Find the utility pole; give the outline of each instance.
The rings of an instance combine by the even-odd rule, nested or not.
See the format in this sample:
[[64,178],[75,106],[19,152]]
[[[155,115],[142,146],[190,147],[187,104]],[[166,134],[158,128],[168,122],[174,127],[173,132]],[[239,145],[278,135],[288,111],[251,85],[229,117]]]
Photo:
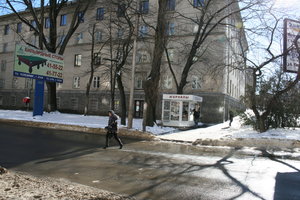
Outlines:
[[128,120],[128,128],[131,129],[132,127],[133,122],[134,102],[134,94],[135,76],[136,58],[137,40],[138,36],[139,18],[139,9],[138,11],[139,5],[139,1],[137,1],[136,10],[136,14],[135,18],[136,23],[134,32],[135,32],[134,36],[133,51],[132,65],[131,76],[130,96],[129,101]]

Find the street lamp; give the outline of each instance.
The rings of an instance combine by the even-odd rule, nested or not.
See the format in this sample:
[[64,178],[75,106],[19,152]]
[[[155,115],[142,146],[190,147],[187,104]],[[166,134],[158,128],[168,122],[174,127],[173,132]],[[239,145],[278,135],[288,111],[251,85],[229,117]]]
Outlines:
[[139,17],[138,6],[139,1],[137,2],[136,11],[136,24],[134,28],[135,28],[134,32],[135,32],[134,36],[133,51],[132,65],[131,78],[130,95],[129,102],[128,119],[128,128],[131,129],[132,127],[133,121],[134,105],[134,94],[135,76],[136,58],[137,40],[138,35]]

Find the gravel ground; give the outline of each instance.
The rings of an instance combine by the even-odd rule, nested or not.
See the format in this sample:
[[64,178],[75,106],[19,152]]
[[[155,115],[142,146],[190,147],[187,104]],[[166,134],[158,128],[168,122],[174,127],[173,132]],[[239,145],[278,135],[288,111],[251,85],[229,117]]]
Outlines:
[[17,172],[9,171],[7,171],[0,173],[0,200],[40,200],[38,199],[47,200],[128,200],[133,198],[131,198],[119,195],[106,191],[90,187],[75,183],[70,182],[64,179],[40,178]]

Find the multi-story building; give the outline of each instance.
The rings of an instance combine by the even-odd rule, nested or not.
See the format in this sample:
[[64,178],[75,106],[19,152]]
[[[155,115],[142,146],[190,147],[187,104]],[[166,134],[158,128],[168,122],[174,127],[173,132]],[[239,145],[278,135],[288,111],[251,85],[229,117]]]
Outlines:
[[[57,85],[57,102],[59,111],[82,113],[84,108],[86,86],[90,75],[92,36],[94,34],[95,44],[95,54],[97,58],[94,63],[95,71],[92,81],[90,100],[90,112],[96,114],[105,114],[110,107],[111,101],[111,69],[115,66],[116,58],[120,58],[120,49],[129,32],[128,26],[122,17],[126,4],[116,5],[103,0],[98,0],[93,2],[81,20],[81,24],[71,38],[64,54],[64,82]],[[221,122],[227,119],[229,109],[242,109],[243,105],[239,98],[245,94],[246,78],[245,73],[242,69],[244,64],[238,54],[248,46],[242,29],[240,13],[237,12],[223,21],[225,25],[220,25],[211,32],[203,44],[194,60],[194,63],[189,73],[184,91],[185,94],[191,94],[203,97],[201,108],[202,115],[201,122]],[[195,21],[198,17],[203,1],[193,0],[168,0],[168,7],[166,31],[168,38],[167,48],[169,60],[164,56],[162,62],[160,93],[176,93],[176,81],[179,81],[192,43],[199,26]],[[25,108],[21,98],[28,96],[33,97],[33,79],[13,77],[14,52],[15,44],[27,42],[37,46],[38,38],[30,28],[20,21],[15,14],[0,15],[0,62],[1,66],[0,81],[0,108],[15,109]],[[144,99],[143,82],[150,70],[154,43],[154,30],[157,11],[157,1],[151,0],[141,0],[138,7],[139,14],[129,10],[133,26],[139,15],[139,22],[137,45],[134,104],[135,110],[135,117],[142,117]],[[58,18],[58,43],[63,39],[72,17],[74,10],[70,2],[61,12]],[[132,53],[131,51],[122,72],[124,86],[127,97],[129,96]],[[118,113],[120,103],[118,91],[116,87],[115,101],[115,108]],[[238,9],[238,5],[234,4],[223,12],[230,12],[230,9]],[[25,10],[21,14],[31,20],[29,12]],[[49,24],[46,17],[44,27],[46,32],[49,28]],[[222,7],[222,3],[216,1],[215,5],[216,9]],[[158,101],[158,108],[157,112],[160,117],[161,101]],[[93,24],[97,28],[92,32]],[[170,66],[174,72],[171,74]]]

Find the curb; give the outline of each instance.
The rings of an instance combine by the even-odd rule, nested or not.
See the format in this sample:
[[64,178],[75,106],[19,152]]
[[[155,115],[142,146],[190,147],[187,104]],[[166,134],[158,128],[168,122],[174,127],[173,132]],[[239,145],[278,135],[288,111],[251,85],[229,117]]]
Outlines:
[[[107,131],[103,128],[92,128],[84,126],[72,125],[62,124],[43,122],[39,122],[22,120],[2,119],[0,119],[0,123],[15,124],[22,126],[29,127],[41,128],[50,129],[61,130],[74,131],[88,133],[94,134],[105,135]],[[146,132],[140,132],[140,131],[123,128],[119,128],[119,130],[118,135],[121,136],[130,138],[134,139],[149,140],[155,140],[155,136],[150,133]]]
[[259,149],[270,150],[277,150],[275,151],[282,150],[292,150],[300,148],[300,141],[298,140],[279,139],[271,138],[258,138],[260,139],[252,138],[232,138],[230,139],[221,139],[217,140],[203,139],[198,139],[191,144],[196,145],[201,145],[222,146],[226,146],[238,148],[247,147],[254,147]]
[[300,140],[279,139],[271,138],[273,139],[267,138],[262,138],[258,139],[254,138],[236,138],[226,139],[220,138],[222,139],[198,139],[193,142],[193,141],[176,140],[170,139],[161,139],[159,140],[163,141],[188,144],[198,146],[202,146],[219,147],[223,146],[230,147],[238,149],[245,147],[258,148],[256,149],[262,150],[283,151],[299,151],[300,153]]

